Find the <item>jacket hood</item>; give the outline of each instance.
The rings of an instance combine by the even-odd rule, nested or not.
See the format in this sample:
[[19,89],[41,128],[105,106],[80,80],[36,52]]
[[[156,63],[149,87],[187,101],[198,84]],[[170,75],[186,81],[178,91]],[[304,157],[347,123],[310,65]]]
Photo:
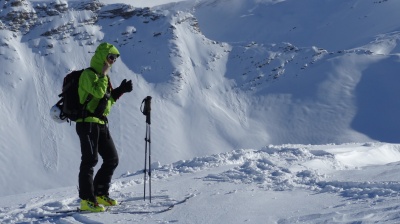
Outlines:
[[90,65],[90,67],[94,68],[99,75],[102,71],[103,66],[108,54],[111,54],[120,55],[119,51],[118,50],[114,45],[107,43],[101,43],[97,48],[94,55],[91,60]]

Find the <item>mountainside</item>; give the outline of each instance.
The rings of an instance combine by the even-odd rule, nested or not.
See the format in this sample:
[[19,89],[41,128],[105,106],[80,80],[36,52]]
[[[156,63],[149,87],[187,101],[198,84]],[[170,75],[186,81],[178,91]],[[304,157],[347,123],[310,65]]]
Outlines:
[[164,164],[186,159],[245,148],[258,149],[269,144],[322,144],[371,141],[398,142],[400,122],[397,116],[400,112],[398,80],[400,47],[399,1],[355,0],[260,0],[240,1],[212,0],[169,2],[148,8],[121,1],[113,3],[105,1],[52,1],[0,0],[0,25],[0,115],[2,122],[0,129],[0,162],[6,171],[0,178],[3,187],[0,196],[76,184],[80,158],[79,144],[74,125],[54,123],[49,116],[49,110],[58,100],[63,78],[69,71],[87,67],[95,49],[101,42],[109,42],[117,46],[121,53],[110,74],[114,86],[118,86],[124,78],[133,79],[134,91],[124,95],[114,108],[109,118],[111,132],[121,158],[116,176],[143,168],[144,153],[145,118],[139,110],[142,98],[152,95],[152,157],[154,161]]

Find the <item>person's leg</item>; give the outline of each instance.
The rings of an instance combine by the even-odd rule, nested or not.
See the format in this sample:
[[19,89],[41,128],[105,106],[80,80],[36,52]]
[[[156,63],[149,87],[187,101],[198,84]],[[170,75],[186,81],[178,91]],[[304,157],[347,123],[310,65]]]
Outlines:
[[79,176],[79,197],[82,199],[91,201],[96,202],[95,194],[94,193],[93,178],[94,168],[98,161],[98,147],[99,133],[99,129],[98,125],[93,123],[77,122],[76,125],[76,130],[79,137],[80,138],[81,152],[82,153],[81,160]]
[[113,174],[119,162],[118,154],[111,136],[106,125],[100,125],[100,131],[99,146],[98,151],[103,160],[102,166],[98,171],[94,179],[94,190],[96,196],[107,195],[108,197],[110,185]]

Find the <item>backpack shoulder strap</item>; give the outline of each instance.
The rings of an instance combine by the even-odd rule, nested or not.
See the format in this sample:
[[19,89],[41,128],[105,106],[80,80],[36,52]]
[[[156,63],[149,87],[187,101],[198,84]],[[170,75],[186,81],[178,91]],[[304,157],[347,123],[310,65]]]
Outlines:
[[[90,100],[91,101],[93,97],[93,95],[89,94],[86,99],[83,105],[83,110],[86,110],[86,107]],[[90,67],[89,67],[84,70],[88,69],[92,71],[96,74],[97,74],[96,70],[94,68]]]
[[[113,88],[109,78],[108,79],[108,84],[107,91],[110,92],[114,89]],[[96,74],[97,74],[97,73],[94,68],[90,67],[86,68],[89,69],[92,71]]]
[[96,74],[97,74],[96,70],[94,68],[90,67],[86,68],[89,69],[95,73]]

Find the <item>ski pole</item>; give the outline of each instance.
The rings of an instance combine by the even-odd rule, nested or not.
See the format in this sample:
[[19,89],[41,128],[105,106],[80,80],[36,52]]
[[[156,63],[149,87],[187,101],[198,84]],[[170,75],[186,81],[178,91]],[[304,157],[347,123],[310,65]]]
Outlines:
[[149,139],[148,137],[149,154],[149,173],[148,171],[149,179],[149,190],[150,204],[151,202],[151,147],[150,132],[150,124],[146,125],[148,126],[148,131],[149,129],[148,135]]
[[[150,127],[151,121],[150,114],[151,108],[151,101],[152,97],[151,96],[147,96],[142,102],[140,110],[146,117],[146,126],[145,147],[145,154],[144,175],[144,199],[145,201],[146,193],[146,174],[150,175],[149,176],[149,186],[150,204],[151,202],[151,150]],[[148,159],[148,163],[149,171],[147,171],[147,147],[149,150]],[[144,109],[143,107],[142,109],[143,105],[144,103]]]
[[146,124],[146,129],[145,144],[145,155],[144,170],[144,200],[145,202],[146,188],[146,177],[147,169],[146,171],[147,165],[147,126]]

